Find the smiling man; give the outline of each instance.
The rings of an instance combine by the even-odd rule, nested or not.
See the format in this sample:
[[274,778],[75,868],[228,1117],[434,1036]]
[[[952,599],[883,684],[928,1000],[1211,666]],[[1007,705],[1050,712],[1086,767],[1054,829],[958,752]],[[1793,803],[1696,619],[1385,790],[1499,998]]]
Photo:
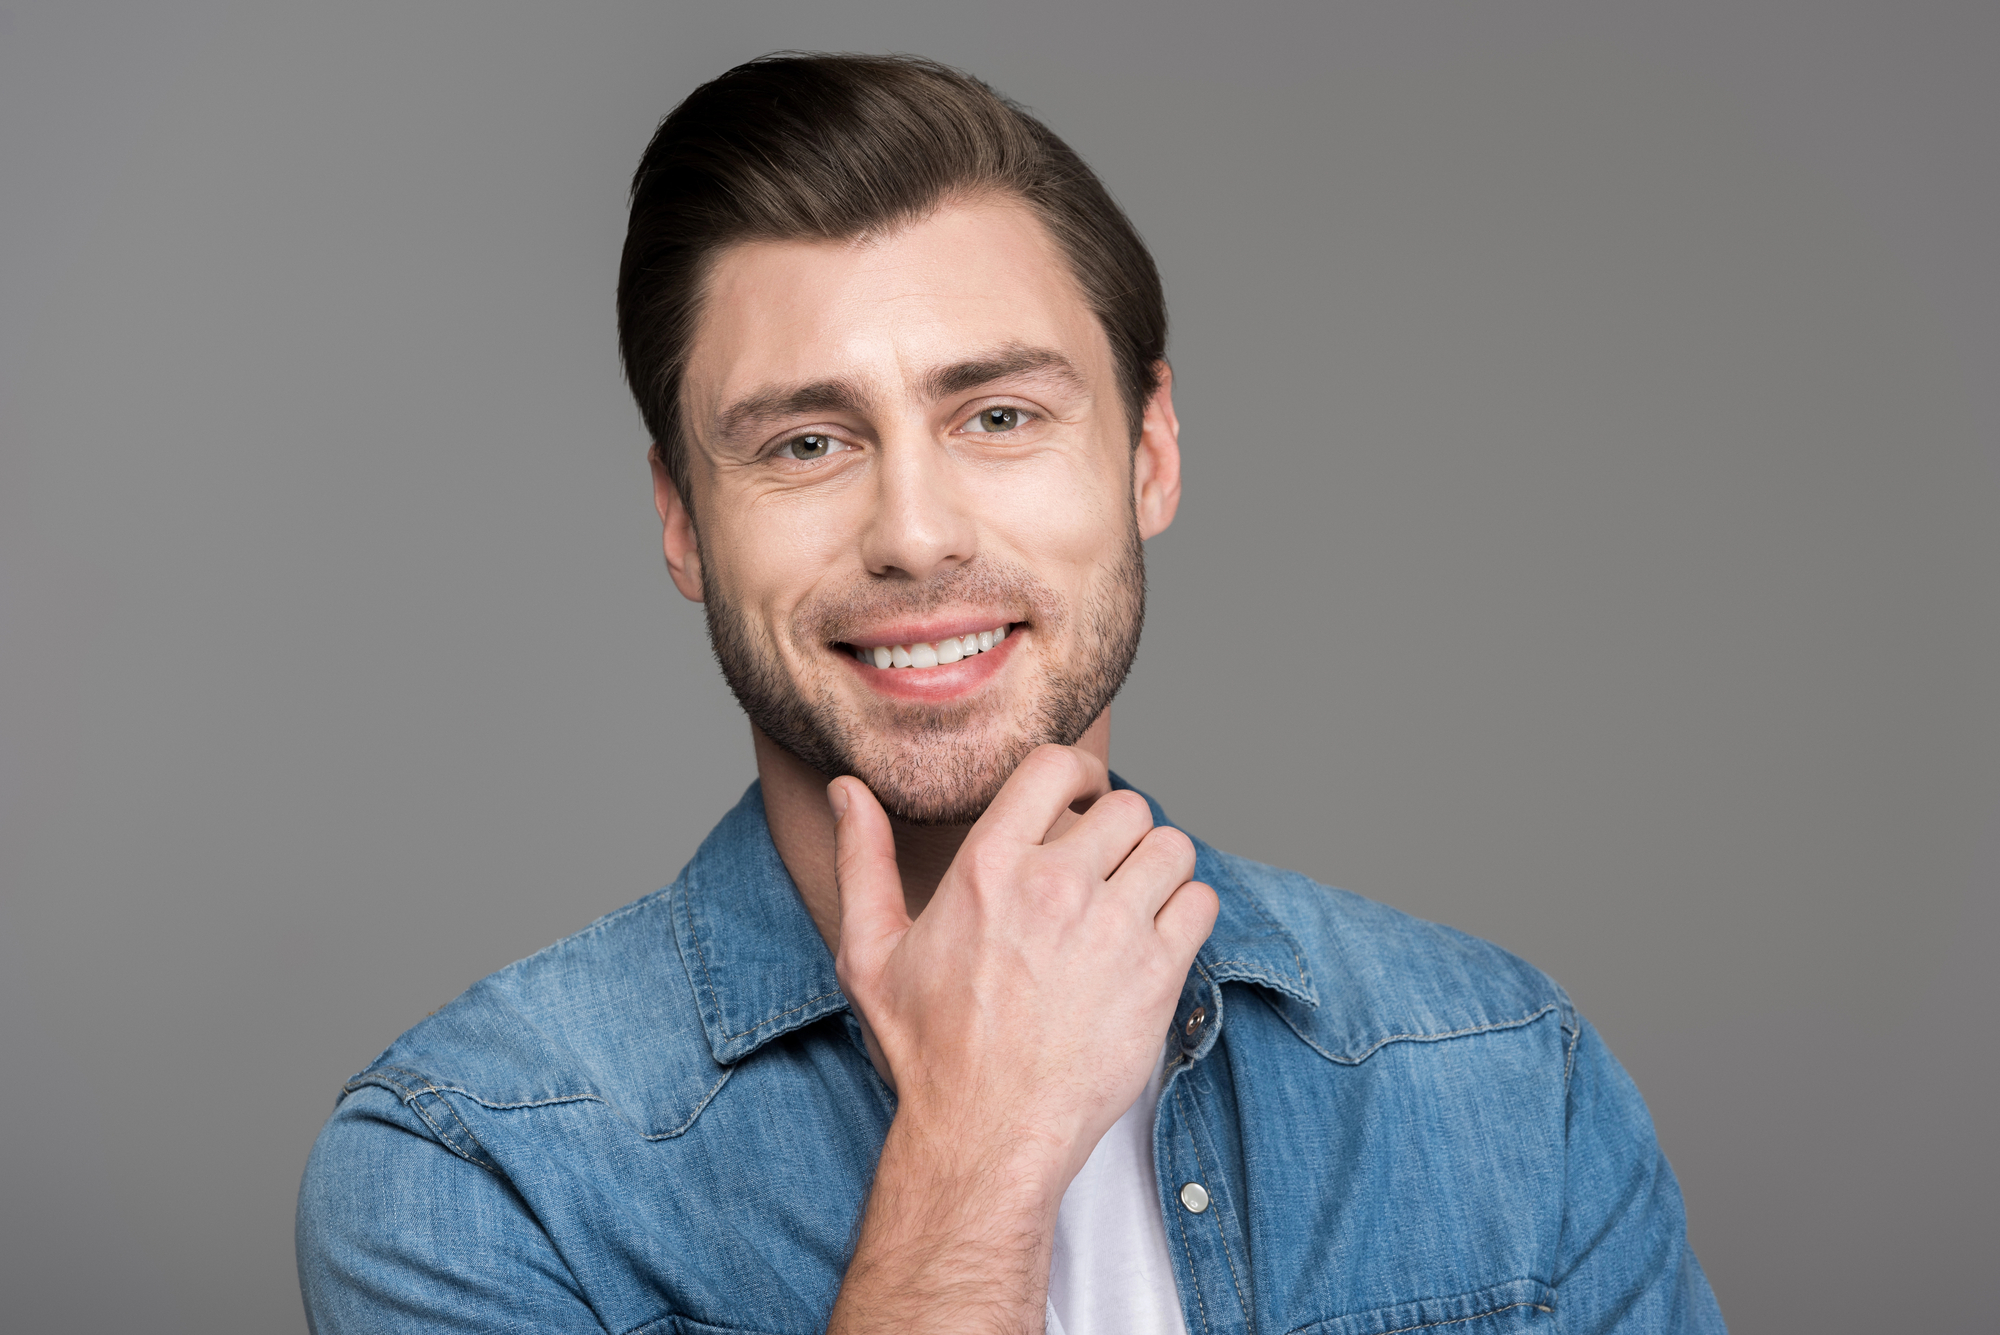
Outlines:
[[680,592],[704,606],[717,659],[751,722],[759,778],[670,887],[475,985],[350,1081],[309,1162],[299,1208],[300,1271],[316,1331],[810,1331],[1303,1332],[1716,1330],[1722,1323],[1686,1239],[1680,1196],[1635,1088],[1556,985],[1498,948],[1195,842],[1108,770],[1110,711],[1141,634],[1144,541],[1167,528],[1179,502],[1179,449],[1159,278],[1137,234],[1086,167],[1040,123],[964,74],[912,58],[794,56],[752,61],[697,91],[664,122],[637,171],[618,305],[627,370],[648,429],[667,568]]

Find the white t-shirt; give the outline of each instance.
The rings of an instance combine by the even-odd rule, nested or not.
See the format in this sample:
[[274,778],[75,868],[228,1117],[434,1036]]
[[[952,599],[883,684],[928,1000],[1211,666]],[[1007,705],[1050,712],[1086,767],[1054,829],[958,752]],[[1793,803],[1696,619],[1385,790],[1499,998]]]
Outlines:
[[1153,1128],[1164,1075],[1164,1053],[1143,1093],[1104,1136],[1063,1196],[1056,1226],[1046,1322],[1047,1335],[1187,1335],[1169,1256],[1154,1167]]

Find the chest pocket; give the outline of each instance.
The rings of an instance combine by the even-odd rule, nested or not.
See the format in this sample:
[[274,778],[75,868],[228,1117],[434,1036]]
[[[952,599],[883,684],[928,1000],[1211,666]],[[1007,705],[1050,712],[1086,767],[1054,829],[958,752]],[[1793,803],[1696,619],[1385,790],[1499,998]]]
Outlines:
[[1410,1335],[1433,1331],[1440,1335],[1542,1335],[1552,1329],[1556,1291],[1537,1280],[1515,1280],[1448,1297],[1423,1299],[1339,1317],[1302,1327],[1289,1335]]

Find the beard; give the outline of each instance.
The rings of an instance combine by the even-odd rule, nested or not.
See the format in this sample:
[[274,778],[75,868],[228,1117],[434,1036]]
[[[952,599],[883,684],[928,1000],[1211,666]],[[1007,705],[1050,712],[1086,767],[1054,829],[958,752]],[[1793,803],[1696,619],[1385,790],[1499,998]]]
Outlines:
[[[977,559],[916,585],[869,578],[862,585],[812,599],[793,618],[793,639],[812,663],[865,626],[954,604],[1019,609],[1035,633],[1030,645],[1044,661],[1026,702],[1002,711],[992,700],[929,704],[876,698],[859,705],[840,698],[830,671],[815,682],[802,682],[787,670],[769,628],[759,627],[713,580],[704,604],[712,648],[728,684],[748,716],[772,741],[829,779],[850,773],[868,785],[891,817],[918,826],[969,825],[977,819],[1028,753],[1045,742],[1073,746],[1120,690],[1136,653],[1144,618],[1145,588],[1143,550],[1135,516],[1130,515],[1120,555],[1075,605],[1023,567]],[[1047,656],[1066,643],[1068,661],[1052,662]],[[718,571],[703,550],[703,570]]]

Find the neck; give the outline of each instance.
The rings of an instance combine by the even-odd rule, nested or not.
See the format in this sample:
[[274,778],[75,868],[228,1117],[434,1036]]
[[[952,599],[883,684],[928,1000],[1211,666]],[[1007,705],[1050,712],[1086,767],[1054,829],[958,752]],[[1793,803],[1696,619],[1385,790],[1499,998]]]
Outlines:
[[[829,951],[838,949],[839,913],[833,817],[826,796],[826,784],[835,776],[823,775],[776,744],[753,723],[753,741],[767,820],[774,843]],[[914,919],[930,901],[971,826],[912,826],[891,816],[907,912]],[[1087,729],[1076,745],[1108,763],[1110,713],[1108,707]]]

